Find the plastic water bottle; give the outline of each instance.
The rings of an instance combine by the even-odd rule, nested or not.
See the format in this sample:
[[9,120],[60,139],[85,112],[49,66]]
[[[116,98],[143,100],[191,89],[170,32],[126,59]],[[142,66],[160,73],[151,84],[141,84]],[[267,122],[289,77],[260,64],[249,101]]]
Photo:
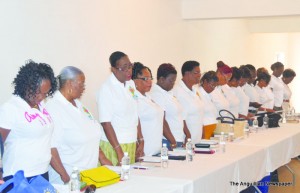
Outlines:
[[226,145],[224,132],[221,132],[220,140],[219,143],[221,152],[224,153],[226,152]]
[[127,180],[129,179],[130,171],[130,159],[128,155],[128,152],[124,152],[124,157],[122,158],[121,165],[122,165],[121,168],[121,180]]
[[80,182],[81,181],[80,178],[80,173],[78,167],[74,166],[73,169],[72,173],[75,173],[76,174],[79,181]]
[[186,147],[186,160],[189,162],[193,161],[193,154],[194,156],[193,149],[193,144],[190,138],[187,140]]
[[70,177],[69,187],[70,193],[80,193],[80,183],[78,177],[76,173],[72,172],[71,176]]
[[247,138],[249,137],[249,133],[250,133],[249,129],[249,125],[247,120],[245,120],[245,122],[244,131]]
[[258,121],[256,117],[255,118],[253,121],[253,127],[257,134],[258,130]]
[[231,142],[235,141],[234,140],[234,131],[233,124],[230,124],[230,127],[228,135],[230,135],[228,137],[228,141]]
[[164,143],[161,149],[161,167],[163,168],[167,168],[168,166],[168,149],[165,143]]
[[263,124],[265,129],[267,129],[269,124],[269,119],[266,113],[263,119]]
[[282,114],[282,123],[286,123],[286,113],[284,111]]

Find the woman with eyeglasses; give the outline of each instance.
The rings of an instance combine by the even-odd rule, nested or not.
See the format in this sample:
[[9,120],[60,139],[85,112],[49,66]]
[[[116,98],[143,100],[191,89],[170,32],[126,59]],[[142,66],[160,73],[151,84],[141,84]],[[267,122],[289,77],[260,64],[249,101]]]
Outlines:
[[205,105],[204,111],[203,114],[203,131],[202,138],[205,139],[210,139],[210,138],[213,134],[213,133],[216,128],[218,113],[217,109],[212,100],[210,93],[215,89],[218,84],[218,78],[215,71],[207,71],[202,77],[200,83],[200,90],[199,88],[201,99]]
[[157,71],[157,84],[154,84],[150,92],[149,93],[154,102],[158,104],[165,112],[165,118],[163,124],[163,134],[164,138],[163,138],[162,142],[167,144],[167,147],[171,150],[175,148],[184,146],[185,141],[184,136],[190,139],[190,134],[185,122],[185,118],[186,118],[184,113],[183,108],[179,102],[174,96],[173,92],[171,91],[174,86],[176,79],[177,75],[177,71],[173,65],[168,63],[165,63],[160,65]]
[[[263,94],[266,99],[267,97],[267,100],[265,100],[261,107],[258,108],[259,111],[272,112],[274,112],[273,108],[274,106],[274,94],[271,89],[269,84],[266,86],[262,87]],[[269,73],[267,69],[263,67],[257,69],[257,77],[259,77],[261,73],[265,73],[269,74]],[[261,95],[260,93],[261,91],[260,89],[256,88],[257,92]],[[261,101],[261,98],[260,99]]]
[[118,51],[113,53],[112,53],[109,59],[112,73],[108,79],[104,82],[100,88],[97,99],[99,116],[99,120],[104,130],[105,135],[103,135],[100,143],[101,149],[107,158],[111,161],[113,165],[120,165],[121,160],[124,156],[124,152],[128,152],[131,162],[134,163],[136,158],[142,157],[144,154],[144,139],[141,130],[138,117],[137,99],[136,88],[133,80],[131,80],[132,74],[132,64],[127,55],[122,52]]
[[49,173],[50,182],[56,184],[64,184],[69,182],[73,167],[77,167],[79,171],[97,167],[99,160],[102,165],[111,165],[111,161],[107,160],[103,153],[99,147],[101,135],[101,129],[99,124],[88,110],[80,101],[80,99],[85,89],[85,74],[79,69],[72,66],[68,66],[63,68],[57,78],[59,83],[59,90],[55,93],[53,98],[47,101],[46,106],[50,114],[54,124],[54,130],[51,143],[51,152],[52,156],[51,161],[51,165]]
[[229,66],[225,64],[221,61],[220,60],[217,64],[217,69],[216,74],[218,78],[218,84],[216,88],[210,93],[212,100],[216,107],[218,111],[218,112],[223,109],[230,111],[230,103],[228,99],[226,97],[226,93],[228,85],[227,84],[230,79],[232,75],[232,70]]
[[191,137],[193,143],[198,143],[202,139],[203,125],[203,118],[204,104],[200,96],[199,90],[199,86],[201,74],[200,67],[200,63],[196,61],[186,61],[182,66],[181,70],[182,76],[181,80],[172,90],[175,96],[183,108],[186,117],[185,121],[188,129],[190,133]]
[[152,86],[152,80],[153,80],[151,71],[149,68],[138,62],[133,64],[133,71],[132,78],[135,83],[137,91],[136,90],[137,98],[138,110],[138,114],[141,126],[142,133],[144,138],[144,149],[145,155],[150,156],[160,153],[161,148],[162,144],[161,145],[163,134],[163,127],[164,113],[162,108],[151,100],[151,98],[148,94]]
[[[13,94],[9,100],[0,107],[0,132],[4,143],[3,166],[3,177],[4,181],[11,179],[16,172],[23,169],[25,177],[29,180],[36,176],[40,175],[48,180],[48,169],[51,157],[51,149],[50,142],[53,130],[53,123],[50,115],[44,105],[43,100],[48,96],[52,96],[56,89],[57,85],[52,68],[48,64],[42,63],[36,63],[30,60],[30,61],[20,68],[13,82],[14,90]],[[8,192],[14,185],[10,185],[4,192]]]
[[272,98],[267,93],[265,89],[268,85],[270,81],[271,77],[268,73],[269,72],[262,71],[258,73],[257,74],[257,78],[254,84],[255,84],[255,88],[259,95],[259,103],[263,105],[258,109],[259,111],[274,112],[274,110],[269,108],[267,108],[267,105]]

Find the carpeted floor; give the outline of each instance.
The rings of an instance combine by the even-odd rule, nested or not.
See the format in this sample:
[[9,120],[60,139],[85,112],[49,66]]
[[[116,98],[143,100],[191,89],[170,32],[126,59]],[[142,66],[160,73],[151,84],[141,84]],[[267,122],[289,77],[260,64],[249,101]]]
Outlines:
[[[292,161],[287,165],[294,171],[296,178],[294,186],[270,186],[269,189],[269,193],[300,193],[300,161],[297,159],[292,159]],[[287,182],[286,184],[293,181],[292,175],[286,167],[283,166],[278,169],[279,181],[280,182]]]

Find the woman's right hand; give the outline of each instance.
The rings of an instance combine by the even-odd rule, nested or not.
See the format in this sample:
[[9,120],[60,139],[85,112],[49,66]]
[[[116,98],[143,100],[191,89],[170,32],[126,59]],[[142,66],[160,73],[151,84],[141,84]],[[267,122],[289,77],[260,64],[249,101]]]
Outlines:
[[61,180],[65,183],[63,184],[67,184],[70,180],[70,178],[68,174],[66,173],[61,175]]

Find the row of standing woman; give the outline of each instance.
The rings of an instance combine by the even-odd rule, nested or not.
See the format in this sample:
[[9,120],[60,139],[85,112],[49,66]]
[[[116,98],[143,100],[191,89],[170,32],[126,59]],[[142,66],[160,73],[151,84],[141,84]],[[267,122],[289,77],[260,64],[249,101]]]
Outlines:
[[[77,166],[81,170],[97,167],[98,163],[105,165],[119,165],[125,151],[129,153],[132,163],[144,155],[153,155],[160,152],[162,142],[167,144],[169,149],[179,148],[184,146],[189,137],[195,143],[204,138],[209,138],[215,128],[219,109],[226,109],[232,112],[236,117],[251,119],[257,110],[266,110],[271,112],[281,108],[283,102],[289,102],[291,93],[287,86],[296,75],[290,68],[283,72],[284,65],[275,63],[272,67],[273,73],[271,78],[266,69],[258,69],[256,80],[256,69],[251,65],[246,65],[239,68],[231,68],[222,62],[218,62],[218,72],[210,71],[201,76],[200,64],[195,61],[186,61],[181,68],[182,79],[175,85],[177,72],[174,66],[167,63],[160,65],[157,71],[157,83],[152,85],[153,76],[149,68],[140,63],[131,63],[127,55],[121,52],[114,52],[109,58],[112,74],[101,86],[97,96],[97,102],[99,114],[99,122],[79,100],[85,88],[85,75],[79,68],[69,66],[63,69],[56,79],[50,66],[42,63],[38,64],[31,61],[21,68],[13,82],[14,92],[10,100],[0,107],[0,131],[5,145],[3,159],[4,180],[10,179],[17,170],[24,170],[26,178],[31,178],[37,175],[41,175],[53,183],[67,183],[73,167]],[[277,94],[280,90],[278,80],[282,72],[283,76],[280,84],[288,90],[290,94],[283,94],[280,105],[276,98]],[[274,85],[271,84],[274,75],[276,79]],[[269,88],[264,92],[260,91],[264,88]],[[256,86],[252,85],[256,81]]]

